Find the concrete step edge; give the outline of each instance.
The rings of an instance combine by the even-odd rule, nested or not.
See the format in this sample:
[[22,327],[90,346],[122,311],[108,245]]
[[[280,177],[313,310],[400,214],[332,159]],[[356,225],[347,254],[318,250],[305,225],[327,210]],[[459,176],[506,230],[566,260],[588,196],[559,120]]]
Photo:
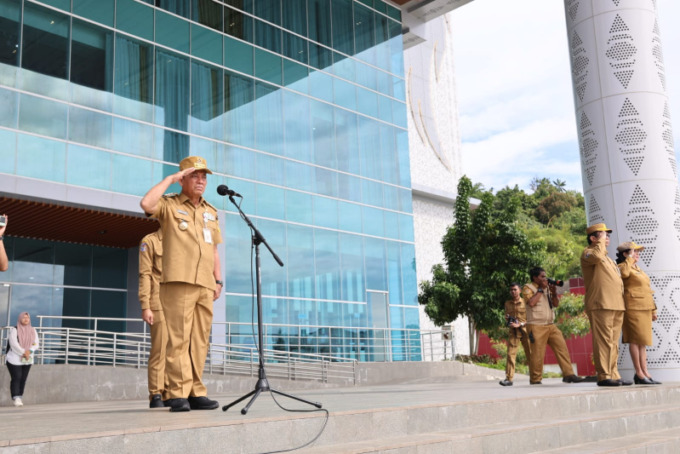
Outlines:
[[588,443],[584,443],[568,447],[549,450],[542,450],[541,453],[550,454],[561,454],[572,453],[576,451],[587,453],[615,453],[638,452],[637,449],[648,448],[655,446],[669,446],[674,447],[676,451],[680,441],[680,433],[677,428],[671,428],[657,431],[642,433],[614,439],[609,439]]

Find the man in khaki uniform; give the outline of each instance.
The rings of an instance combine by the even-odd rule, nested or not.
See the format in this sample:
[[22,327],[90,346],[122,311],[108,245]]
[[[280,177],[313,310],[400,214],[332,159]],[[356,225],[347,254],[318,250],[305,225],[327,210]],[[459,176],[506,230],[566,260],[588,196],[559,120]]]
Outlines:
[[525,285],[522,290],[522,294],[527,303],[527,330],[531,344],[530,367],[530,384],[541,384],[546,346],[549,345],[556,357],[563,376],[563,383],[576,383],[584,381],[583,377],[576,376],[573,370],[570,357],[563,334],[554,324],[554,308],[559,305],[559,297],[553,284],[549,286],[545,270],[539,267],[534,267],[529,272],[532,282]]
[[597,386],[613,386],[630,385],[632,382],[622,380],[619,374],[617,365],[618,355],[618,343],[621,332],[625,308],[623,297],[623,284],[618,267],[615,263],[607,254],[607,247],[610,241],[609,237],[612,231],[603,222],[587,227],[587,236],[588,246],[584,250],[581,256],[581,266],[586,288],[585,301],[585,309],[590,321],[591,327],[593,347],[593,357],[597,374]]
[[148,362],[148,385],[150,402],[149,407],[154,408],[163,407],[162,394],[165,388],[165,352],[167,341],[167,331],[163,312],[160,300],[160,285],[162,265],[162,233],[160,229],[142,238],[140,243],[139,258],[139,288],[138,295],[142,311],[142,319],[150,326],[151,340]]
[[509,287],[511,299],[505,302],[505,317],[510,331],[508,339],[506,366],[506,378],[498,383],[502,386],[512,386],[514,377],[516,356],[520,343],[524,350],[526,358],[530,360],[530,354],[531,350],[526,329],[526,305],[521,295],[519,284],[512,282]]
[[[202,374],[207,355],[212,319],[213,301],[218,298],[222,290],[221,272],[217,244],[221,243],[221,234],[218,223],[217,210],[202,197],[207,185],[207,173],[212,174],[203,158],[192,156],[180,161],[180,171],[165,178],[144,196],[140,204],[145,212],[160,221],[163,238],[163,252],[160,297],[168,332],[165,372],[167,385],[164,394],[172,412],[218,408],[219,403],[206,397],[207,390],[202,381]],[[180,194],[163,195],[171,184],[179,183],[183,189]]]

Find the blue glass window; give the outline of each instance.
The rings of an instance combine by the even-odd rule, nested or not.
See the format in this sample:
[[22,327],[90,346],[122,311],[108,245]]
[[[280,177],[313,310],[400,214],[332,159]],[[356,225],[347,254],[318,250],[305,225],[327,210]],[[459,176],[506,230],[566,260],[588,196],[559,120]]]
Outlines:
[[316,196],[313,200],[313,207],[315,226],[337,229],[338,227],[338,201],[324,197]]
[[342,289],[342,299],[348,301],[365,301],[365,295],[366,289],[365,284],[364,263],[363,244],[362,239],[359,235],[343,234],[339,234],[340,244],[341,275]]
[[315,188],[314,168],[308,165],[286,160],[285,163],[286,185],[287,187],[309,192],[314,192]]
[[346,231],[360,233],[362,232],[362,206],[353,203],[338,201],[339,211],[339,229]]
[[153,145],[153,127],[144,124],[115,117],[113,119],[113,144],[112,146],[114,150],[125,153],[131,153],[147,157],[160,159],[163,156],[155,156]]
[[[277,25],[281,25],[281,0],[259,0],[254,2],[255,14],[262,19]],[[286,7],[290,7],[287,4]]]
[[308,93],[308,67],[296,63],[287,59],[283,59],[284,85],[292,89],[302,93]]
[[309,98],[287,91],[283,91],[284,125],[285,153],[286,156],[300,161],[311,162],[311,141],[310,132],[312,129],[310,122],[310,113]]
[[276,54],[255,48],[255,76],[259,78],[278,85],[282,85],[282,58]]
[[3,107],[0,111],[0,126],[15,128],[17,127],[18,115],[18,93],[16,92],[5,89],[0,89],[0,104]]
[[69,129],[68,136],[71,141],[104,148],[111,148],[112,126],[112,116],[99,113],[86,109],[77,108],[72,106],[69,110]]
[[314,240],[314,231],[310,228],[292,225],[288,225],[287,229],[288,257],[287,261],[288,275],[288,295],[295,297],[308,298],[313,298],[315,295],[315,272],[314,265],[315,261]]
[[155,103],[157,107],[155,115],[155,123],[183,131],[188,130],[190,88],[189,79],[189,67],[187,59],[175,53],[158,48],[156,52],[156,66]]
[[152,162],[147,160],[134,158],[129,156],[115,154],[111,154],[111,179],[114,183],[113,188],[115,191],[142,197],[153,185],[157,184],[158,180],[152,179]]
[[313,222],[313,216],[312,195],[300,192],[287,190],[286,193],[285,203],[286,209],[286,220],[293,222],[311,225]]
[[258,183],[256,191],[256,213],[258,216],[273,219],[285,219],[285,212],[284,207],[285,193],[284,189]]
[[114,14],[115,0],[73,0],[73,13],[80,16],[90,19],[94,21],[108,26],[113,28],[114,22]]
[[223,70],[217,67],[205,65],[194,61],[191,66],[191,131],[196,134],[217,139],[224,139],[224,120],[222,116],[224,109]]
[[223,6],[219,3],[212,0],[193,0],[192,3],[193,8],[192,13],[192,20],[199,23],[207,26],[217,31],[222,32],[223,30]]
[[255,143],[254,116],[254,102],[255,96],[253,79],[238,75],[229,71],[225,71],[225,133],[228,141],[236,144],[253,147]]
[[383,237],[385,236],[383,210],[365,206],[362,207],[363,219],[363,229],[364,233],[374,236]]
[[387,259],[389,298],[389,304],[403,304],[402,299],[402,283],[401,279],[402,275],[401,252],[401,248],[400,243],[389,241],[386,242],[387,250]]
[[50,181],[65,182],[66,143],[65,143],[22,134],[18,134],[17,148],[22,151],[17,156],[17,175]]
[[190,35],[190,31],[189,22],[162,11],[156,10],[155,42],[185,53],[189,53]]
[[352,0],[336,0],[332,2],[332,20],[333,42],[333,48],[348,55],[353,55],[354,51],[354,38],[352,4]]
[[330,2],[327,0],[308,0],[308,14],[309,38],[330,48],[332,44],[331,33],[331,27],[328,25],[331,23],[330,8]]
[[281,53],[282,31],[278,28],[258,20],[255,20],[255,38],[254,43],[259,46],[276,53]]
[[70,144],[68,147],[67,172],[67,183],[78,186],[88,187],[105,190],[110,189],[111,167],[111,161],[109,153],[99,150],[79,146]]
[[361,165],[361,175],[376,180],[380,180],[382,176],[382,168],[380,146],[380,124],[375,121],[361,117],[359,117],[360,132],[359,130]]
[[13,0],[0,0],[0,30],[2,30],[3,38],[0,42],[0,63],[18,67],[19,59],[19,53],[16,46],[20,44],[20,30],[21,26],[20,21],[20,3]]
[[315,191],[316,193],[333,197],[337,197],[338,190],[337,183],[337,172],[330,170],[317,167],[315,170]]
[[48,100],[28,95],[22,94],[20,98],[19,123],[19,129],[39,134],[62,139],[66,139],[67,110],[68,109],[66,104]]
[[302,63],[308,63],[308,42],[302,38],[287,32],[283,32],[283,55]]
[[225,51],[224,61],[224,65],[237,71],[252,75],[254,67],[254,54],[252,46],[229,37],[225,36],[224,39],[224,53]]
[[[340,277],[340,268],[338,236],[337,232],[315,229],[314,233],[315,245],[316,288],[316,298],[336,300],[341,298]],[[338,312],[337,317],[341,316]]]
[[223,61],[223,51],[222,47],[223,43],[223,39],[221,34],[208,28],[202,27],[191,23],[191,54],[195,56],[221,65]]
[[258,148],[262,150],[274,153],[278,155],[283,155],[283,111],[281,90],[273,86],[264,83],[256,82],[255,124],[256,132],[256,143]]
[[413,216],[409,215],[400,214],[399,219],[399,225],[400,239],[406,241],[410,241],[410,242],[414,241],[414,237]]
[[143,5],[134,0],[117,0],[116,7],[116,28],[123,31],[127,32],[144,39],[153,40],[153,33],[154,29],[153,25],[154,11],[150,6]]
[[360,174],[360,164],[358,138],[358,130],[357,115],[342,109],[335,109],[335,141],[337,153],[337,166],[338,170],[354,174]]
[[[261,153],[256,153],[256,177],[258,181],[283,186],[285,178],[283,160],[277,157]],[[280,198],[279,202],[284,199]]]
[[4,129],[0,129],[0,172],[10,174],[15,174],[16,154],[16,133]]
[[303,36],[307,36],[307,4],[306,0],[285,0],[285,4],[283,9],[282,24],[284,28]]
[[331,168],[336,168],[336,161],[334,135],[333,106],[313,100],[311,102],[311,119],[314,162],[319,165]]
[[226,7],[224,9],[224,32],[229,35],[242,40],[252,43],[254,38],[254,20],[252,16],[245,15],[240,11]]
[[118,33],[116,37],[116,48],[114,78],[114,94],[119,95],[114,98],[114,112],[137,119],[147,121],[153,121],[153,110],[151,105],[153,98],[153,49],[150,45],[124,37]]
[[415,255],[415,246],[412,244],[401,244],[401,270],[403,282],[404,304],[416,306],[418,305],[417,296],[417,277]]
[[22,52],[22,67],[43,74],[63,79],[68,78],[69,25],[70,19],[67,15],[27,2],[24,6],[24,12]]
[[369,290],[376,290],[387,291],[386,267],[385,242],[382,240],[370,238],[364,238],[366,277],[366,288]]
[[355,50],[358,58],[371,64],[375,64],[375,53],[373,49],[376,44],[375,35],[375,26],[374,19],[375,13],[359,4],[355,4],[354,13],[354,21],[355,25],[354,29],[355,37]]

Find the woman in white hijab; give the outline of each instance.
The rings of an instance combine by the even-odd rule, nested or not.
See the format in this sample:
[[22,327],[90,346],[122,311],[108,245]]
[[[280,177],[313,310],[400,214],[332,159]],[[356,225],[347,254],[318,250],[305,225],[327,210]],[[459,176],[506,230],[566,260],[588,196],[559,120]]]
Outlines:
[[34,362],[34,352],[39,348],[39,339],[36,331],[31,325],[31,320],[28,312],[22,312],[18,317],[17,326],[10,329],[8,339],[8,348],[6,358],[6,364],[11,377],[10,386],[10,390],[14,406],[19,407],[23,406],[22,399],[25,385],[31,366]]

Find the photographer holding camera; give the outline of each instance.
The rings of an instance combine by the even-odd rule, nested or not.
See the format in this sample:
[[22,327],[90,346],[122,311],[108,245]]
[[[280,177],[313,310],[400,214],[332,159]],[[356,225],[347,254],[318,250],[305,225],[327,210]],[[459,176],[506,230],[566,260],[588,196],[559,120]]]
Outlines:
[[577,383],[586,380],[574,374],[570,357],[563,334],[554,324],[554,308],[559,305],[559,296],[556,291],[556,284],[564,284],[560,281],[549,280],[544,269],[535,266],[529,272],[532,281],[523,287],[522,294],[528,303],[527,312],[527,329],[531,343],[530,368],[530,384],[542,384],[543,367],[546,345],[550,346],[558,361],[563,377],[563,383]]
[[520,293],[520,287],[518,283],[512,282],[509,287],[511,299],[505,302],[505,311],[506,325],[509,329],[507,349],[506,372],[506,378],[498,383],[502,386],[512,386],[515,369],[515,361],[520,342],[528,360],[530,357],[530,346],[526,329],[526,305]]

